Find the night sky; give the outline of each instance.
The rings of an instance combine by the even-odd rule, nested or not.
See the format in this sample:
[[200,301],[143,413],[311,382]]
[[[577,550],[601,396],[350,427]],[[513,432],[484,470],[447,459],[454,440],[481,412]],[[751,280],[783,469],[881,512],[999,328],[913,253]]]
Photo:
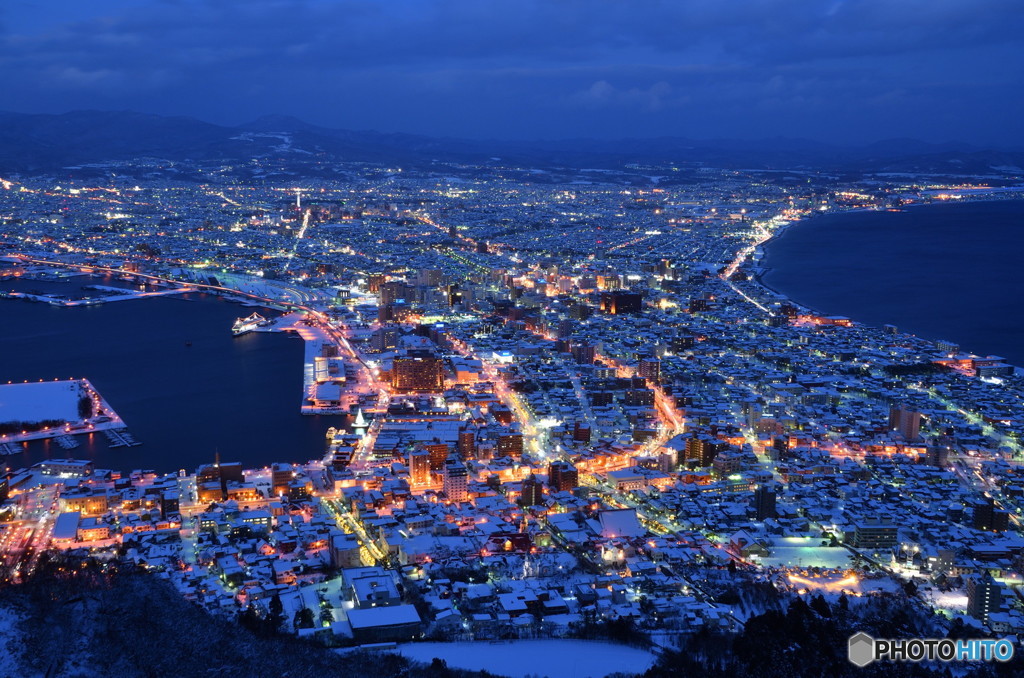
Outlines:
[[903,136],[936,142],[956,140],[1006,148],[1024,144],[1024,12],[1017,0],[310,0],[2,0],[0,12],[0,110],[55,113],[79,109],[111,109],[191,116],[222,124],[239,124],[266,114],[290,114],[321,126],[479,138],[612,138],[682,136],[696,139],[797,137],[852,145]]

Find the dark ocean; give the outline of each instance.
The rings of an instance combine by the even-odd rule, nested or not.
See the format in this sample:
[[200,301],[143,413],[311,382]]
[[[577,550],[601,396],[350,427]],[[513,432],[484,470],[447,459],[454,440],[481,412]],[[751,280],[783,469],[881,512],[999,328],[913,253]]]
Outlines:
[[[67,451],[51,441],[35,441],[23,446],[25,452],[6,457],[13,469],[49,457],[92,458],[99,467],[128,471],[139,468],[168,472],[212,461],[217,450],[224,461],[240,461],[247,467],[259,467],[274,461],[306,461],[324,454],[326,428],[344,421],[343,417],[301,416],[303,340],[285,333],[252,333],[235,338],[229,330],[235,318],[250,314],[254,309],[213,296],[194,294],[112,302],[92,307],[56,307],[36,302],[0,298],[0,383],[87,377],[125,422],[130,433],[143,444],[137,447],[109,449],[103,433],[77,437],[82,446]],[[81,276],[68,282],[0,281],[0,291],[60,293],[70,297],[82,296],[81,285],[135,286],[113,279]]]
[[894,324],[901,330],[930,340],[945,339],[958,343],[963,350],[983,355],[996,354],[1021,367],[1024,361],[1024,200],[917,205],[900,212],[853,212],[819,216],[795,224],[765,246],[763,282],[797,302],[829,315],[843,315],[870,325]]

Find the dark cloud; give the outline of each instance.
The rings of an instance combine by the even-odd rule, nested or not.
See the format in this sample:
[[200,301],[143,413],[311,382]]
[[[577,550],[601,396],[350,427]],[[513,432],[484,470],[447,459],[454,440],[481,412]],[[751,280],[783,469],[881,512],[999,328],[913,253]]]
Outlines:
[[450,135],[542,137],[688,135],[697,137],[808,136],[854,142],[892,136],[1020,143],[1024,72],[1020,57],[1024,15],[1013,0],[515,0],[154,0],[68,1],[33,4],[13,0],[0,11],[0,73],[11,109],[59,111],[75,108],[123,108],[190,115],[221,122],[237,122],[271,112],[289,113],[321,124]]

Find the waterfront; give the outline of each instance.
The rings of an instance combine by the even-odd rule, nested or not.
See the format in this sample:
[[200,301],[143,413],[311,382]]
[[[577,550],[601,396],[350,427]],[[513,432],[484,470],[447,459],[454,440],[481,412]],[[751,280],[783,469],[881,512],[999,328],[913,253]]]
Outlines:
[[[87,377],[123,418],[133,436],[144,444],[138,447],[110,449],[103,433],[77,437],[82,446],[66,451],[51,441],[34,441],[7,460],[15,467],[52,457],[92,458],[98,466],[125,471],[139,467],[168,472],[210,461],[218,449],[223,460],[237,460],[248,466],[260,466],[275,461],[303,461],[323,454],[325,430],[344,418],[300,415],[299,397],[302,387],[303,342],[293,335],[261,332],[233,338],[229,328],[236,317],[250,313],[251,308],[203,293],[107,303],[101,306],[64,308],[17,300],[1,300],[6,326],[20,330],[0,335],[0,377],[5,381]],[[68,282],[4,281],[0,289],[36,289],[72,295],[80,285],[97,283],[97,278],[77,277]]]
[[900,212],[866,211],[819,216],[795,224],[765,246],[763,282],[794,300],[829,315],[844,315],[871,325],[895,324],[901,330],[934,340],[945,339],[958,342],[965,351],[1002,356],[1015,365],[1024,365],[1024,297],[1020,293],[1018,263],[1024,240],[1024,201],[1012,200],[915,206]]

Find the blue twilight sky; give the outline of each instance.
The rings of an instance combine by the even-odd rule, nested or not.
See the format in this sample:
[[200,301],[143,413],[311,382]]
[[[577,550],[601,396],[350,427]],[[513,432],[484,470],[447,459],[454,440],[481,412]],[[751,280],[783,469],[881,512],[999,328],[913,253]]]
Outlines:
[[1024,143],[1024,10],[1017,0],[4,0],[0,4],[0,109],[28,112],[58,112],[89,108],[187,115],[222,124],[238,124],[266,114],[288,114],[324,126],[482,138],[652,137],[666,135],[711,138],[799,137],[857,144],[896,136],[1016,147]]

